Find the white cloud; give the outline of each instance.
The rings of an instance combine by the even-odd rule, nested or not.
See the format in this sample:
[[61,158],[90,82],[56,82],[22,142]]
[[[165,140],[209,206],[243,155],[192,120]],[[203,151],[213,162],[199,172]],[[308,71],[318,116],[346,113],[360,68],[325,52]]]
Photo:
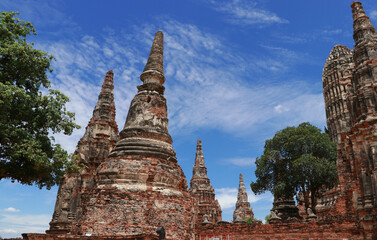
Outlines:
[[[216,199],[218,200],[222,210],[226,210],[232,208],[234,208],[237,200],[238,188],[217,188],[216,190],[215,188]],[[252,190],[247,190],[248,200],[251,203],[255,203],[265,198],[264,195],[259,195],[257,196],[250,191]]]
[[282,23],[288,23],[288,21],[282,18],[278,17],[275,13],[271,12],[261,9],[257,8],[257,4],[253,1],[240,0],[224,1],[216,1],[212,0],[210,1],[215,10],[225,13],[228,17],[228,21],[234,24],[249,25],[259,24]]
[[248,197],[248,201],[251,203],[255,203],[263,199],[265,198],[263,197],[265,196],[261,195],[258,196],[253,193],[252,192],[252,191],[247,189],[246,192],[247,190]]
[[375,20],[377,20],[377,10],[372,10],[374,11],[371,11],[369,15],[370,17],[371,18]]
[[[166,81],[165,85],[169,114],[169,128],[172,134],[186,134],[203,128],[210,129],[217,129],[235,134],[248,134],[259,129],[262,124],[273,125],[276,129],[306,121],[322,126],[325,119],[322,94],[312,93],[312,87],[302,81],[293,81],[269,82],[267,78],[261,83],[254,80],[249,72],[269,74],[277,72],[281,74],[301,58],[291,50],[269,46],[264,48],[276,54],[271,56],[245,56],[241,53],[235,52],[219,36],[210,34],[193,25],[181,23],[173,20],[163,20],[162,27],[165,37],[164,56]],[[40,44],[40,48],[46,50],[56,57],[57,61],[53,65],[54,71],[51,76],[53,88],[59,89],[72,100],[67,106],[69,110],[76,113],[76,122],[83,127],[71,136],[57,135],[56,140],[72,153],[78,141],[83,134],[97,100],[105,73],[110,69],[114,69],[114,92],[117,112],[116,119],[121,131],[125,120],[130,102],[136,92],[136,85],[140,84],[139,76],[146,62],[153,39],[155,27],[147,25],[136,28],[131,35],[116,34],[111,29],[100,39],[85,35],[78,41],[69,41],[65,40]]]
[[330,30],[323,30],[322,33],[328,35],[334,35],[341,34],[343,32],[342,29],[334,29]]
[[[83,136],[86,127],[92,115],[92,112],[97,101],[101,86],[106,73],[109,69],[114,71],[114,83],[115,87],[114,92],[116,102],[117,120],[119,127],[123,126],[129,103],[136,92],[137,78],[138,78],[137,71],[134,65],[140,65],[140,58],[135,57],[136,54],[130,51],[127,46],[122,46],[120,41],[116,41],[111,35],[107,35],[106,40],[99,43],[100,39],[96,39],[91,36],[84,36],[77,42],[64,40],[56,42],[41,43],[36,47],[46,50],[56,58],[56,62],[53,62],[53,73],[49,75],[52,82],[52,88],[60,90],[70,98],[70,102],[67,105],[67,109],[72,112],[76,113],[76,121],[82,128],[76,131],[70,136],[66,136],[58,133],[55,137],[58,143],[62,144],[64,148],[70,152],[74,151],[78,140]],[[112,54],[116,51],[116,57]]]
[[237,196],[238,190],[237,188],[217,188],[219,189],[215,189],[216,199],[218,200],[222,210],[235,207],[235,204],[237,200]]
[[2,212],[15,212],[13,213],[17,212],[20,212],[20,210],[12,207],[10,207],[0,210]]
[[228,159],[225,159],[224,161],[231,164],[238,166],[244,167],[245,166],[253,166],[255,163],[255,158],[232,158]]
[[79,30],[78,25],[73,21],[71,17],[66,15],[60,9],[64,8],[64,3],[60,2],[50,1],[45,1],[31,0],[27,2],[20,0],[0,0],[0,6],[3,10],[20,12],[20,18],[29,21],[36,27],[37,31],[40,27],[51,26],[59,26],[60,32],[56,32],[53,34],[70,34],[75,30]]
[[1,231],[5,233],[16,233],[18,232],[14,229],[2,229]]
[[286,64],[287,64],[287,59],[289,62],[293,62],[299,60],[304,59],[303,56],[299,56],[295,51],[285,48],[279,47],[270,46],[262,45],[263,48],[267,49],[280,59],[284,59]]
[[[278,31],[271,33],[273,37],[270,41],[277,43],[280,47],[282,43],[287,43],[292,44],[292,47],[297,48],[297,44],[303,44],[310,45],[309,42],[325,42],[329,43],[330,42],[333,44],[337,42],[341,41],[341,39],[347,39],[352,36],[352,31],[346,31],[343,29],[325,27],[318,29],[311,29],[307,32],[303,31],[297,33],[293,32],[287,33],[289,32],[282,32]],[[302,59],[306,64],[312,62],[311,56],[301,56]]]
[[291,36],[283,34],[277,33],[273,33],[274,37],[278,38],[281,43],[282,41],[287,43],[296,44],[305,43],[309,41],[308,37],[304,36],[296,36],[298,35]]
[[281,113],[289,110],[289,109],[280,104],[278,104],[278,105],[274,107],[275,111],[279,113]]
[[[296,53],[286,49],[269,47],[277,55],[267,60],[263,57],[250,56],[244,57],[238,53],[234,53],[215,36],[200,31],[197,27],[185,25],[174,21],[169,21],[166,30],[166,61],[167,89],[166,93],[169,105],[170,127],[174,132],[181,132],[186,129],[211,128],[221,129],[235,133],[249,132],[258,124],[281,117],[287,117],[287,121],[280,121],[282,126],[286,124],[291,124],[294,115],[303,116],[297,112],[307,110],[292,105],[307,104],[308,100],[312,104],[310,96],[311,88],[303,82],[284,81],[279,83],[268,84],[259,84],[243,75],[250,70],[268,72],[283,71],[287,68],[287,63],[292,64],[300,59]],[[216,51],[204,48],[203,42],[211,43],[216,46]],[[315,116],[323,118],[319,122],[324,122],[324,115],[322,110]],[[276,111],[275,107],[280,104],[285,111]],[[295,120],[312,121],[304,116],[301,118]],[[175,47],[179,43],[185,51]]]
[[19,215],[21,214],[16,215],[3,214],[1,217],[0,222],[17,225],[37,226],[47,226],[51,219],[51,216],[46,214],[32,215]]
[[51,216],[46,214],[29,215],[25,215],[17,214],[19,215],[0,214],[0,236],[10,238],[20,237],[22,233],[30,232],[37,233],[44,233],[46,229],[50,226],[47,224],[51,221]]

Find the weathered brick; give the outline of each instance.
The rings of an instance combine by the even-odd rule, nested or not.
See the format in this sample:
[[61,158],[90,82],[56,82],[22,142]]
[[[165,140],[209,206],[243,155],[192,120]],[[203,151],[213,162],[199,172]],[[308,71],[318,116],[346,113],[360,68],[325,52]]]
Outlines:
[[222,213],[219,203],[215,198],[215,194],[213,186],[210,184],[210,180],[207,175],[207,169],[205,166],[205,160],[203,154],[202,144],[201,140],[197,140],[197,144],[195,162],[193,169],[193,174],[191,179],[190,184],[189,192],[195,202],[195,223],[199,226],[204,223],[205,224],[216,223],[222,219],[221,215]]

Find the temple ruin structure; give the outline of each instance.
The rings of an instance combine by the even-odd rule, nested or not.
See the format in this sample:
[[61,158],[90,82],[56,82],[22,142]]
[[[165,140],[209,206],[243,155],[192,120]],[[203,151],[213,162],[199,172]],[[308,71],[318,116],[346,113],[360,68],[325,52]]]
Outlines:
[[323,84],[328,130],[332,137],[338,144],[338,163],[339,185],[336,189],[331,190],[326,194],[317,207],[321,218],[331,218],[335,216],[349,219],[353,219],[370,228],[376,228],[377,192],[377,158],[376,154],[377,140],[377,94],[376,90],[377,78],[377,33],[369,18],[365,13],[361,2],[352,2],[352,6],[354,38],[355,43],[353,51],[342,45],[336,45],[331,52],[324,67],[322,80]]
[[239,185],[237,199],[236,203],[236,207],[233,213],[233,222],[243,222],[249,218],[254,219],[254,214],[251,207],[250,206],[250,202],[248,201],[248,197],[245,186],[242,173],[241,175],[240,173],[239,180]]
[[72,233],[77,234],[83,234],[109,236],[118,236],[135,235],[155,232],[158,226],[164,226],[167,235],[170,239],[190,239],[193,232],[193,202],[187,190],[186,177],[177,162],[176,154],[172,146],[172,139],[168,131],[167,108],[163,84],[165,80],[163,69],[163,34],[160,30],[156,34],[147,63],[140,77],[143,84],[138,87],[138,92],[131,103],[124,127],[114,148],[109,155],[97,168],[98,182],[91,194],[86,209],[77,227]]
[[[80,239],[103,240],[107,239],[130,240],[151,240],[162,239],[177,240],[230,239],[234,240],[261,239],[355,239],[377,239],[377,34],[361,3],[356,1],[351,4],[355,45],[353,50],[338,44],[331,51],[324,66],[322,79],[328,129],[331,139],[337,143],[337,161],[339,184],[334,189],[326,190],[315,209],[305,209],[299,213],[293,199],[276,199],[271,213],[273,221],[265,225],[258,221],[248,223],[242,220],[254,217],[248,201],[244,183],[241,175],[237,202],[232,222],[221,221],[221,210],[208,176],[203,154],[202,143],[198,139],[194,168],[189,190],[185,176],[178,162],[168,129],[167,107],[164,95],[163,44],[163,32],[157,31],[147,63],[140,77],[142,83],[131,103],[124,127],[118,136],[113,95],[113,74],[110,70],[106,75],[98,101],[84,135],[79,142],[75,154],[75,160],[83,168],[78,172],[67,173],[59,188],[55,209],[47,234],[24,234],[24,240]],[[156,232],[157,227],[164,227],[166,238]]]
[[214,224],[222,220],[221,216],[222,212],[219,202],[215,198],[215,194],[213,186],[210,184],[210,180],[207,175],[207,169],[205,166],[205,160],[203,154],[202,144],[201,140],[197,140],[196,154],[195,159],[195,164],[193,168],[193,174],[190,183],[190,187],[188,191],[195,201],[195,211],[198,211],[195,215],[195,220],[196,224],[200,226],[203,223],[210,223]]
[[115,143],[118,139],[118,127],[115,121],[115,107],[113,91],[114,87],[113,82],[113,71],[108,71],[104,80],[101,91],[98,97],[98,101],[93,112],[93,115],[86,128],[84,136],[79,140],[74,154],[76,163],[82,168],[80,172],[67,173],[59,187],[56,203],[52,220],[50,223],[50,228],[46,233],[57,234],[62,234],[71,232],[73,228],[77,225],[88,202],[88,197],[98,180],[96,173],[97,168],[104,160],[115,145]]
[[[187,189],[186,177],[177,162],[176,154],[172,146],[172,139],[168,131],[168,124],[166,100],[164,96],[163,47],[163,34],[160,30],[156,34],[147,63],[140,77],[143,84],[138,87],[138,92],[132,101],[123,130],[119,134],[115,120],[115,107],[113,97],[113,75],[111,71],[107,73],[98,102],[83,137],[79,142],[75,153],[78,163],[84,166],[80,172],[67,174],[59,190],[55,210],[48,234],[76,236],[142,236],[146,233],[154,233],[158,227],[164,226],[167,236],[171,239],[191,239],[194,232],[194,203]],[[221,219],[221,209],[219,213]]]

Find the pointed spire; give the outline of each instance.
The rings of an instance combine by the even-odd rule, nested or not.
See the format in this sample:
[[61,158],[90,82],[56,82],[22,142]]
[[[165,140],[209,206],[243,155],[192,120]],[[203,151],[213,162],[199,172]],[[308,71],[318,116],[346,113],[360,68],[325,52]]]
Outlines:
[[197,178],[203,179],[207,179],[209,184],[209,181],[207,175],[207,169],[205,166],[205,162],[203,154],[202,145],[201,139],[200,141],[198,138],[197,143],[195,160],[195,164],[193,168],[193,174],[192,179]]
[[98,97],[98,101],[93,111],[93,115],[87,126],[84,134],[78,143],[74,154],[79,158],[76,161],[83,167],[80,172],[67,173],[59,188],[53,217],[50,223],[50,230],[46,231],[47,233],[56,234],[71,232],[73,226],[76,226],[82,216],[81,214],[87,206],[86,197],[91,191],[95,185],[96,181],[95,175],[98,165],[104,161],[114,146],[118,138],[118,128],[115,119],[115,106],[113,92],[114,87],[113,82],[113,71],[108,71],[104,80],[101,91]]
[[[93,171],[97,168],[98,164],[107,156],[114,146],[118,138],[118,127],[115,118],[116,112],[113,91],[114,88],[113,79],[114,72],[110,69],[106,74],[98,99],[97,103],[93,111],[93,115],[86,128],[85,134],[80,140],[76,149],[75,154],[79,155],[80,162],[91,165]],[[96,142],[102,142],[102,147],[97,147]]]
[[195,166],[202,165],[200,166],[204,166],[205,165],[204,160],[203,152],[202,148],[202,144],[201,140],[198,139],[197,142],[196,153],[195,162]]
[[[355,42],[355,50],[358,46],[358,45],[363,43],[365,44],[368,42],[373,42],[375,45],[377,41],[377,37],[376,30],[372,24],[369,18],[366,14],[364,10],[361,2],[355,1],[356,2],[352,2],[351,6],[353,15],[353,28],[354,32],[353,35]],[[370,54],[367,54],[366,57],[370,57]],[[371,51],[367,49],[367,52]],[[361,57],[364,58],[364,56]]]
[[114,87],[113,82],[113,75],[114,75],[112,70],[109,70],[106,74],[102,87],[100,94],[99,94],[97,103],[93,112],[93,116],[91,121],[96,120],[102,119],[110,121],[115,121],[115,107],[113,91]]
[[171,144],[173,141],[168,130],[168,116],[166,100],[163,95],[165,88],[162,84],[165,80],[163,73],[163,33],[159,30],[156,34],[147,63],[140,77],[144,84],[137,86],[138,92],[131,102],[126,121],[123,129],[120,133],[120,138],[110,156],[139,155],[159,156],[164,158],[168,158],[172,161],[177,161],[176,154]]
[[233,221],[236,222],[241,222],[249,218],[254,218],[254,216],[251,206],[250,208],[250,203],[248,202],[248,198],[246,190],[244,183],[243,176],[244,175],[240,174],[239,179],[239,186],[236,207],[233,214]]
[[362,3],[358,1],[355,1],[351,3],[351,6],[353,15],[353,19],[354,21],[361,17],[367,17],[362,5]]
[[196,209],[196,224],[208,223],[216,223],[221,220],[221,215],[222,213],[221,208],[218,202],[215,198],[215,194],[214,189],[210,182],[210,180],[207,175],[207,169],[205,166],[205,162],[203,154],[202,143],[198,138],[197,143],[195,160],[195,164],[193,168],[193,172],[190,184],[189,192],[192,197],[196,199],[197,208]]
[[112,92],[114,88],[113,82],[113,78],[114,74],[112,70],[109,70],[106,74],[104,81],[102,85],[101,93],[100,94]]
[[150,83],[160,84],[162,85],[165,81],[164,73],[163,68],[163,35],[162,31],[158,31],[155,35],[155,37],[153,43],[147,63],[140,77],[141,81],[145,84]]
[[377,53],[376,49],[377,41],[377,35],[376,30],[372,24],[368,16],[366,15],[361,2],[353,2],[351,5],[353,16],[353,37],[355,42],[355,46],[353,52],[354,57],[355,69],[357,69],[360,65],[365,63],[365,61],[373,60],[377,58]]
[[238,192],[237,201],[247,202],[248,201],[247,196],[246,189],[244,183],[243,176],[244,175],[240,174],[239,179],[239,187]]

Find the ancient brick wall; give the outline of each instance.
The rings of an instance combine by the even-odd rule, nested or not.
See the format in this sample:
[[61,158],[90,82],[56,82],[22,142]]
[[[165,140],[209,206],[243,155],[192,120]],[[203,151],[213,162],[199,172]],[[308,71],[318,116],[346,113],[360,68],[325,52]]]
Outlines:
[[[142,234],[138,235],[128,236],[82,236],[64,235],[60,236],[47,234],[36,234],[31,233],[27,234],[23,234],[23,239],[28,240],[62,240],[66,239],[79,240],[155,240],[159,239],[157,235]],[[12,239],[7,239],[10,240]]]
[[253,224],[249,225],[245,223],[237,223],[233,224],[229,223],[225,223],[213,225],[202,225],[197,231],[196,240],[208,240],[214,237],[218,237],[222,236],[224,240],[249,240],[253,239],[264,240],[312,239],[351,239],[355,240],[362,239],[375,239],[370,236],[364,235],[361,228],[356,225],[357,224],[353,222],[335,223],[337,222],[319,224],[314,221],[309,222],[292,222],[272,224]]

